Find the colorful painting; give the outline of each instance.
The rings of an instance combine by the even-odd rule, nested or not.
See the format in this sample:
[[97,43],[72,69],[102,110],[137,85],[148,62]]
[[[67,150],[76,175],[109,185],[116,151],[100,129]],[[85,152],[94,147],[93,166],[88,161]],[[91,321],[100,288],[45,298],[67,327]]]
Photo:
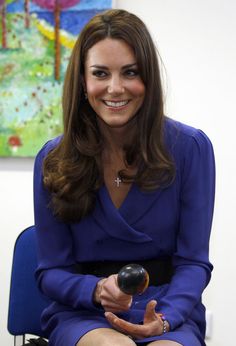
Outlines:
[[33,157],[44,143],[62,132],[62,120],[61,101],[62,85],[67,64],[75,41],[86,22],[97,13],[112,7],[112,0],[15,0],[0,0],[0,157]]

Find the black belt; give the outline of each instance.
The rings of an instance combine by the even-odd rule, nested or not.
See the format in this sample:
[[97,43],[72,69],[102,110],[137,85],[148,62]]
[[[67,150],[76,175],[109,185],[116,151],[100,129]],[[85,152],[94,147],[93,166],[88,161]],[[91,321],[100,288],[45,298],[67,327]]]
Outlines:
[[133,263],[140,264],[145,268],[149,275],[149,286],[155,286],[162,285],[170,282],[173,274],[173,268],[171,258],[166,258],[162,259],[155,259],[140,261],[105,261],[89,262],[77,263],[75,267],[75,272],[82,274],[87,274],[94,275],[98,277],[107,277],[113,274],[117,274],[122,267],[128,264]]

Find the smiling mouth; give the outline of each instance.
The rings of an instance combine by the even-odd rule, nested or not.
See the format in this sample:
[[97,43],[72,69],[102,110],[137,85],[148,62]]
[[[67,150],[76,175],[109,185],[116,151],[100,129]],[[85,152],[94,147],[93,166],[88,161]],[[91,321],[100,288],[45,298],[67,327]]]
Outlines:
[[129,102],[129,100],[121,101],[109,101],[105,100],[103,101],[105,105],[109,107],[118,108],[126,106]]

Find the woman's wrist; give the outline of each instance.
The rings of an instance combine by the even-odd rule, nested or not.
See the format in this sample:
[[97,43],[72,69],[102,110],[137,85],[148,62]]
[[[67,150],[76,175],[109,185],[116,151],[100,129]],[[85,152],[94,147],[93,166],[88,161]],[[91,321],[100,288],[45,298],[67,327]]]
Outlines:
[[163,334],[164,334],[170,331],[170,327],[169,323],[166,319],[164,314],[161,314],[161,318],[163,325],[162,335]]
[[106,280],[106,278],[102,278],[104,279],[99,280],[97,283],[96,287],[94,291],[93,300],[95,304],[101,304],[101,301],[100,296],[103,284]]

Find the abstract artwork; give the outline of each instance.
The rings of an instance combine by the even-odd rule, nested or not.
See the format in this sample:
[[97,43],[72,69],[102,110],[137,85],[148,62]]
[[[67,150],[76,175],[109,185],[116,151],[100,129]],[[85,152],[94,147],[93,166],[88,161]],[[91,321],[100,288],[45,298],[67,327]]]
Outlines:
[[34,157],[37,152],[46,141],[62,133],[62,121],[61,98],[64,75],[73,46],[81,30],[88,20],[97,13],[112,7],[112,0],[15,0],[0,0],[0,157]]

